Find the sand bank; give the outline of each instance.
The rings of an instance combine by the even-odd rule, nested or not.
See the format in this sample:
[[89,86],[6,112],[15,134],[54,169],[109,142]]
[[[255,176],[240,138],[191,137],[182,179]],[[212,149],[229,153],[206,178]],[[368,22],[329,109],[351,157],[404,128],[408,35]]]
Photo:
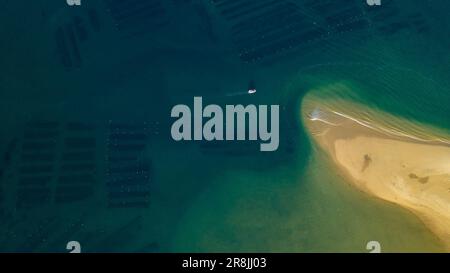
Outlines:
[[[335,110],[321,104],[321,100],[316,98],[307,96],[302,102],[302,113],[303,121],[314,141],[332,157],[339,169],[343,171],[349,178],[350,183],[365,192],[377,197],[397,204],[410,210],[420,217],[431,230],[437,234],[450,250],[450,145],[441,138],[435,141],[423,140],[412,135],[401,135],[379,128],[373,123],[367,123],[356,117]],[[344,108],[363,107],[349,102]],[[339,102],[342,106],[344,102]]]

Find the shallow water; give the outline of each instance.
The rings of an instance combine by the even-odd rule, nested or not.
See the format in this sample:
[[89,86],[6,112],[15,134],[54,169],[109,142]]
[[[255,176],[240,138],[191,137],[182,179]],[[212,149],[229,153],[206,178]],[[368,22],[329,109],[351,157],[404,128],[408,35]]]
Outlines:
[[[2,62],[0,77],[0,112],[2,127],[0,150],[2,154],[0,251],[37,251],[64,252],[67,241],[79,240],[86,252],[108,251],[147,252],[197,251],[342,252],[366,252],[366,243],[375,239],[381,242],[383,251],[444,251],[437,239],[411,212],[372,198],[350,187],[326,156],[313,146],[301,122],[301,100],[306,93],[313,91],[338,110],[340,99],[370,106],[370,111],[360,108],[344,110],[353,115],[423,137],[437,137],[447,134],[450,127],[448,115],[450,98],[448,74],[448,31],[450,22],[446,13],[450,8],[446,1],[383,1],[383,9],[395,16],[376,20],[362,1],[341,1],[359,8],[355,18],[369,18],[369,27],[361,29],[355,27],[339,32],[345,21],[335,25],[326,22],[335,11],[316,11],[304,1],[286,1],[311,27],[321,28],[328,34],[312,40],[306,35],[299,40],[289,40],[289,31],[280,27],[268,30],[266,37],[278,37],[283,43],[277,47],[264,37],[256,37],[243,23],[250,13],[232,20],[210,1],[157,1],[163,8],[154,21],[121,21],[111,13],[110,1],[84,1],[82,7],[68,9],[63,1],[4,2],[0,18]],[[254,143],[232,143],[220,146],[202,142],[178,143],[170,138],[170,108],[176,104],[192,105],[194,96],[202,96],[205,104],[280,104],[280,147],[276,153],[260,153]],[[24,181],[23,167],[31,164],[23,154],[30,152],[28,142],[38,141],[36,135],[30,137],[30,121],[57,122],[57,132],[40,128],[37,133],[52,135],[54,159],[30,162],[34,165],[52,165],[45,189],[34,193],[30,207],[17,206]],[[81,146],[93,153],[93,158],[82,162],[95,166],[91,174],[78,165],[79,174],[93,176],[87,191],[66,189],[61,196],[76,198],[71,202],[56,202],[61,183],[59,177],[66,174],[67,139],[81,136],[68,128],[73,121],[91,126],[81,135],[95,140],[95,147]],[[118,194],[111,185],[117,177],[111,174],[113,156],[134,158],[127,161],[136,169],[150,194],[138,200],[142,206],[111,208],[112,196],[122,196],[131,186],[124,185]],[[112,122],[125,126],[123,135],[145,133],[146,139],[131,141],[141,149],[112,155],[110,143],[120,139],[111,127]],[[64,30],[71,65],[58,46],[57,30]],[[389,117],[380,118],[378,109],[410,120],[409,124],[399,124]],[[387,29],[395,20],[408,23],[409,28],[397,31]],[[248,54],[241,48],[253,42],[266,49]],[[256,83],[257,93],[251,96],[234,96],[246,92],[251,79]],[[76,55],[70,40],[70,26],[74,27],[80,60]],[[73,23],[80,17],[87,35],[84,39]],[[328,88],[331,84],[344,82],[349,88]],[[48,192],[49,200],[38,202],[41,191]],[[296,21],[291,24],[300,29],[304,21]],[[274,25],[280,22],[273,20],[260,27]],[[241,22],[235,33],[230,25]],[[78,198],[72,197],[71,192],[78,192]],[[131,27],[117,28],[117,23]],[[281,8],[272,12],[286,12]]]
[[220,180],[197,200],[186,214],[175,238],[174,249],[178,251],[253,251],[290,252],[365,252],[367,243],[374,240],[380,242],[384,252],[397,252],[401,251],[414,252],[426,251],[433,252],[445,250],[440,242],[414,215],[396,206],[375,199],[351,187],[322,152],[314,148],[314,154],[307,166],[307,171],[300,175],[294,172],[295,165],[264,175],[239,173],[228,175]]

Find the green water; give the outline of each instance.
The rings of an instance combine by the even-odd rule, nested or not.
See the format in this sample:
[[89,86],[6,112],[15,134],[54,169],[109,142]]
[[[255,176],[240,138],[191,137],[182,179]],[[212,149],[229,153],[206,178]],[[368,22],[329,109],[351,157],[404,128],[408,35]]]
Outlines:
[[[263,174],[243,172],[229,172],[223,177],[217,178],[190,208],[178,230],[174,244],[176,251],[260,251],[264,250],[314,252],[345,251],[356,252],[365,251],[365,243],[373,239],[381,242],[383,250],[388,252],[443,251],[443,247],[438,238],[429,231],[417,217],[407,210],[370,197],[349,186],[343,177],[337,173],[327,157],[314,147],[297,151],[298,158]],[[282,99],[301,99],[305,91],[323,89],[316,94],[339,109],[339,101],[351,101],[370,106],[365,112],[363,108],[353,112],[351,108],[343,111],[368,120],[376,120],[403,132],[428,138],[448,136],[450,121],[448,117],[450,96],[447,74],[448,70],[446,49],[440,43],[410,34],[389,40],[381,39],[366,40],[362,46],[355,46],[352,38],[325,46],[322,57],[324,61],[309,65],[301,65],[277,92]],[[385,111],[395,116],[406,118],[410,123],[400,124],[377,115],[377,110]],[[326,88],[335,83],[346,83],[350,88]],[[299,140],[310,145],[307,137],[300,135]],[[272,73],[266,72],[267,77],[277,77]],[[308,162],[301,161],[306,157]]]
[[179,251],[234,251],[309,252],[365,252],[366,243],[373,240],[381,242],[383,251],[391,252],[406,251],[410,252],[421,251],[443,251],[442,246],[438,241],[420,222],[415,216],[393,205],[389,205],[374,199],[350,187],[345,180],[334,172],[331,163],[318,151],[314,151],[314,155],[308,165],[308,170],[302,174],[295,172],[295,166],[289,166],[265,175],[251,174],[241,172],[237,174],[232,173],[219,180],[196,201],[185,216],[174,241],[174,250]]
[[[316,90],[330,102],[344,100],[370,106],[373,111],[359,111],[357,115],[375,118],[378,109],[410,120],[409,126],[396,125],[407,131],[417,130],[412,124],[429,125],[444,134],[450,130],[450,82],[448,78],[449,46],[447,12],[450,7],[445,1],[393,1],[407,13],[422,13],[431,27],[430,33],[422,34],[410,31],[388,36],[376,33],[373,27],[364,34],[351,31],[265,61],[245,64],[238,58],[224,23],[211,6],[215,34],[219,41],[207,40],[201,24],[190,17],[190,4],[170,7],[173,24],[168,29],[139,38],[124,38],[118,35],[103,3],[92,1],[91,7],[98,9],[104,30],[90,36],[90,40],[80,46],[84,57],[82,67],[66,71],[57,60],[54,50],[54,29],[72,15],[62,6],[52,6],[49,1],[28,6],[7,1],[1,17],[5,23],[1,26],[3,62],[0,78],[0,111],[2,122],[0,148],[4,151],[11,139],[22,134],[28,120],[93,122],[97,126],[95,136],[98,140],[96,180],[91,197],[69,204],[51,204],[22,210],[15,207],[17,176],[16,169],[21,166],[19,151],[1,181],[6,201],[1,206],[0,251],[37,251],[64,252],[66,241],[79,240],[86,252],[109,251],[178,252],[247,252],[367,252],[366,245],[369,241],[380,241],[383,251],[444,251],[443,246],[415,215],[399,207],[370,197],[349,186],[330,161],[311,141],[301,122],[301,102],[306,93]],[[280,104],[280,149],[272,154],[255,151],[234,154],[247,148],[227,148],[219,152],[202,148],[199,143],[176,143],[170,137],[170,109],[174,104],[193,104],[193,96],[203,96],[204,104]],[[139,155],[139,159],[151,159],[153,172],[149,205],[145,208],[107,209],[105,127],[111,119],[129,122],[158,121],[160,133],[148,140],[146,148]],[[246,90],[249,80],[256,81],[258,93],[254,96],[229,96]],[[344,82],[349,88],[326,89],[330,85]],[[323,23],[325,18],[311,18],[314,14],[304,9],[305,16]],[[304,1],[291,1],[300,4]]]

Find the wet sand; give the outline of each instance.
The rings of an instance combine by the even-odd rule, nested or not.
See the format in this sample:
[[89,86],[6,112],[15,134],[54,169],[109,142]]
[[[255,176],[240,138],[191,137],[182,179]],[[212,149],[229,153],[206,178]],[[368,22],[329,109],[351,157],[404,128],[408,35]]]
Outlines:
[[[443,138],[438,141],[422,140],[411,135],[400,135],[394,131],[380,130],[375,123],[368,123],[359,118],[337,111],[321,103],[319,98],[312,96],[306,96],[302,103],[302,113],[303,121],[313,140],[333,159],[337,166],[347,177],[351,185],[371,195],[399,205],[410,210],[422,219],[427,226],[444,242],[450,251],[450,146]],[[343,107],[353,108],[362,106],[349,102]],[[347,102],[340,101],[341,106]],[[401,124],[401,118],[396,121]]]

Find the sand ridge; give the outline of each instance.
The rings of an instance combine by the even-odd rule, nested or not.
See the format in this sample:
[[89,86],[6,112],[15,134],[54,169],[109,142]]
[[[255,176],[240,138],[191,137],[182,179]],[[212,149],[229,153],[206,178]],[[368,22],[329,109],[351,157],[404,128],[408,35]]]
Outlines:
[[355,118],[320,105],[320,100],[308,98],[303,99],[302,108],[303,121],[314,141],[332,157],[338,168],[346,173],[352,185],[374,196],[392,202],[410,210],[420,217],[431,230],[437,234],[450,250],[450,145],[440,141],[431,142],[412,137],[404,136],[377,129],[368,124]]

